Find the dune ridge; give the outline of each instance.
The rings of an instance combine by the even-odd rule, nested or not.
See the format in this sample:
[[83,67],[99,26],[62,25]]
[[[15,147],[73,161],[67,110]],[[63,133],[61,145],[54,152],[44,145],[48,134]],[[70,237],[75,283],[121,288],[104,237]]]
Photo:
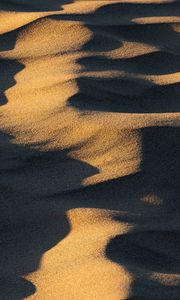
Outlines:
[[0,299],[15,300],[25,299],[60,300],[179,300],[180,290],[180,223],[179,219],[180,137],[180,2],[171,0],[95,0],[91,1],[79,0],[38,0],[0,0],[0,144],[1,148],[0,165],[0,208],[1,228]]

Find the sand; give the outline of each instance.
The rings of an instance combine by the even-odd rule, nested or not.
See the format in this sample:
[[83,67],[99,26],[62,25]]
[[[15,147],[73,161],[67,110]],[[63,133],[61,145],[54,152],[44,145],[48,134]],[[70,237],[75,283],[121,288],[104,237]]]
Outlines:
[[180,294],[180,157],[180,2],[171,0],[63,0],[0,0],[0,145],[1,149],[0,162],[0,220],[0,299],[5,300],[35,299],[46,300],[180,300]]

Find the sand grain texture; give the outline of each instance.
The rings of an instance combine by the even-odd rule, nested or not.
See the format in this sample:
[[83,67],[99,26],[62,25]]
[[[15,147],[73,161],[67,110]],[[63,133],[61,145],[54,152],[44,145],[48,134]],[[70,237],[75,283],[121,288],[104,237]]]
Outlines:
[[93,0],[89,1],[77,0],[37,0],[0,0],[0,150],[0,184],[1,188],[0,201],[0,274],[0,299],[7,300],[33,299],[52,300],[180,300],[180,206],[179,201],[180,185],[180,2],[171,0]]

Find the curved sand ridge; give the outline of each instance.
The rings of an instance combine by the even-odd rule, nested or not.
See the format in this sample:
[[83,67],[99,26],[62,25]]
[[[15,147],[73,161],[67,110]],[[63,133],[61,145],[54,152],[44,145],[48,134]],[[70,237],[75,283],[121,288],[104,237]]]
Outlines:
[[0,298],[5,299],[100,300],[179,299],[180,289],[180,261],[179,254],[180,234],[179,207],[180,149],[180,100],[180,57],[180,1],[143,0],[83,1],[0,0],[0,69],[1,75],[0,92],[1,198],[1,263]]

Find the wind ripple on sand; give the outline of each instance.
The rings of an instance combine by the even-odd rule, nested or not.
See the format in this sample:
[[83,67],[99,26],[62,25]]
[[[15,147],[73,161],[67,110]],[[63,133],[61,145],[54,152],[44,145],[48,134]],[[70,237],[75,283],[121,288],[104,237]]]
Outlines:
[[179,157],[180,141],[180,104],[179,99],[180,55],[180,1],[127,0],[99,1],[63,0],[60,7],[58,0],[48,1],[1,1],[0,5],[0,70],[2,77],[0,84],[0,135],[1,155],[0,159],[1,213],[1,258],[0,299],[10,299],[77,300],[81,299],[110,300],[131,299],[178,300],[180,295],[179,222],[180,161]]

